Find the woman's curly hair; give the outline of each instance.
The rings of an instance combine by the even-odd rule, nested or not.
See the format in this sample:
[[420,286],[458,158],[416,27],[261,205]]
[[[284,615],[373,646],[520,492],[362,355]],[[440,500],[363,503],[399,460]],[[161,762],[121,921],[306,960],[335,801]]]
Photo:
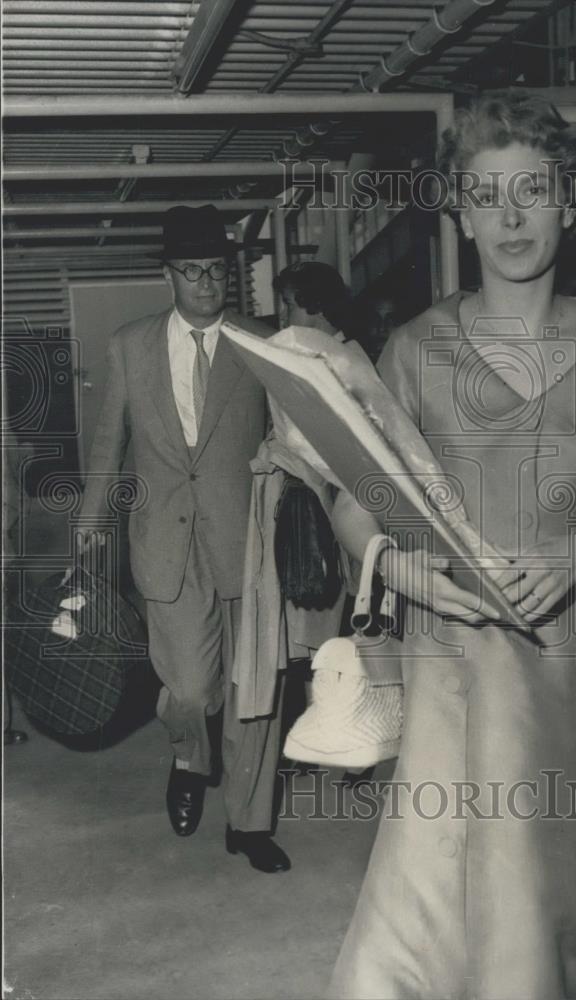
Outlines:
[[454,125],[443,132],[437,158],[438,169],[447,182],[449,195],[447,210],[454,213],[458,204],[457,195],[458,172],[465,171],[474,155],[483,150],[491,148],[502,149],[513,143],[518,143],[543,150],[549,160],[558,162],[566,196],[573,201],[576,182],[576,128],[565,121],[555,107],[545,98],[519,90],[509,90],[486,93],[470,106],[456,110]]

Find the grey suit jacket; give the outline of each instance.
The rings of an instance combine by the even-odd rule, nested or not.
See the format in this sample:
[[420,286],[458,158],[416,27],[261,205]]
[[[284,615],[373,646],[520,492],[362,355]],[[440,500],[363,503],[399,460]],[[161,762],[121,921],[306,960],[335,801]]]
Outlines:
[[[171,310],[129,323],[114,334],[109,347],[109,372],[105,396],[91,451],[81,516],[101,517],[107,512],[129,439],[133,447],[135,470],[141,481],[139,501],[130,516],[129,530],[131,567],[136,585],[145,599],[171,602],[178,596],[183,580],[192,531],[201,531],[209,549],[213,581],[221,599],[241,597],[244,555],[251,486],[250,464],[266,431],[265,391],[240,360],[224,336],[220,336],[212,365],[205,407],[193,459],[186,444],[173,393],[169,365],[167,329]],[[225,317],[241,327],[264,337],[274,332],[264,324],[226,310]]]

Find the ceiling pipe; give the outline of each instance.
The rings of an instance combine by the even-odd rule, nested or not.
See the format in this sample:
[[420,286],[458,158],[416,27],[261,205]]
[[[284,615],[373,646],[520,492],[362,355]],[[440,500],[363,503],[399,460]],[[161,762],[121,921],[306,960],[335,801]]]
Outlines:
[[94,97],[16,97],[4,96],[3,117],[34,118],[113,116],[134,118],[177,115],[192,116],[268,116],[282,114],[304,116],[309,115],[358,114],[394,111],[435,111],[442,95],[425,95],[410,93],[379,94],[356,91],[343,94],[307,93],[246,94],[210,93],[194,95],[186,99],[169,96],[163,98],[98,96]]
[[[48,180],[80,180],[128,178],[187,178],[256,176],[261,177],[282,177],[285,172],[282,164],[274,162],[246,161],[233,161],[212,163],[162,164],[149,163],[141,164],[99,164],[95,166],[82,165],[34,167],[5,167],[3,177],[5,182]],[[314,175],[314,167],[309,163],[297,164],[297,173],[303,177]],[[342,164],[331,164],[334,169]]]
[[428,56],[439,43],[445,40],[447,36],[458,33],[469,20],[480,11],[494,5],[499,0],[451,0],[440,12],[434,7],[432,19],[418,28],[398,47],[387,57],[381,57],[380,66],[375,66],[372,71],[361,78],[357,89],[376,91],[382,86],[407,72],[410,67],[419,59]]
[[[451,0],[440,12],[433,7],[433,17],[410,34],[405,41],[386,56],[381,56],[380,61],[367,73],[361,74],[357,84],[346,93],[353,95],[361,92],[378,93],[381,87],[398,83],[416,63],[430,55],[436,46],[443,42],[447,36],[458,33],[470,19],[480,11],[494,5],[499,0]],[[284,142],[282,156],[298,156],[304,151],[309,152],[310,146],[318,141],[318,129],[320,124],[323,130],[322,135],[326,133],[326,123],[312,123],[297,132],[293,138]],[[334,128],[337,123],[331,123]]]

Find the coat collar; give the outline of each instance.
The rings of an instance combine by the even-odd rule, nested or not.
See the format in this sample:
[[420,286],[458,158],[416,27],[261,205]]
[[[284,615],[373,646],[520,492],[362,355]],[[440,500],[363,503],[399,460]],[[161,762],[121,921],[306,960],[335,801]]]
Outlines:
[[143,391],[147,394],[151,407],[155,408],[162,420],[167,434],[171,441],[177,445],[183,454],[189,454],[173,392],[169,360],[167,334],[168,322],[173,309],[169,309],[155,317],[146,331],[142,342],[143,358],[145,369],[145,376],[143,382]]

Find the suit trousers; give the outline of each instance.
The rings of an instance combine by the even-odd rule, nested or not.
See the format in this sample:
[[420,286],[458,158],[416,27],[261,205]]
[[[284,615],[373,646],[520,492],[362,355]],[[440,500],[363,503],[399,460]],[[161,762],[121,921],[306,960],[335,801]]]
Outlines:
[[224,705],[222,749],[224,799],[228,820],[233,828],[245,831],[270,830],[272,823],[272,813],[277,764],[280,750],[280,711],[278,705],[272,717],[244,720],[237,719],[237,688],[231,681],[235,647],[241,617],[241,599],[221,600],[217,594],[212,576],[208,551],[201,534],[196,527],[192,534],[183,584],[177,599],[171,603],[146,600],[150,657],[155,669],[163,684],[157,707],[158,716],[167,728],[175,756],[188,762],[189,769],[207,776],[211,770],[211,748],[206,717],[215,713]]

